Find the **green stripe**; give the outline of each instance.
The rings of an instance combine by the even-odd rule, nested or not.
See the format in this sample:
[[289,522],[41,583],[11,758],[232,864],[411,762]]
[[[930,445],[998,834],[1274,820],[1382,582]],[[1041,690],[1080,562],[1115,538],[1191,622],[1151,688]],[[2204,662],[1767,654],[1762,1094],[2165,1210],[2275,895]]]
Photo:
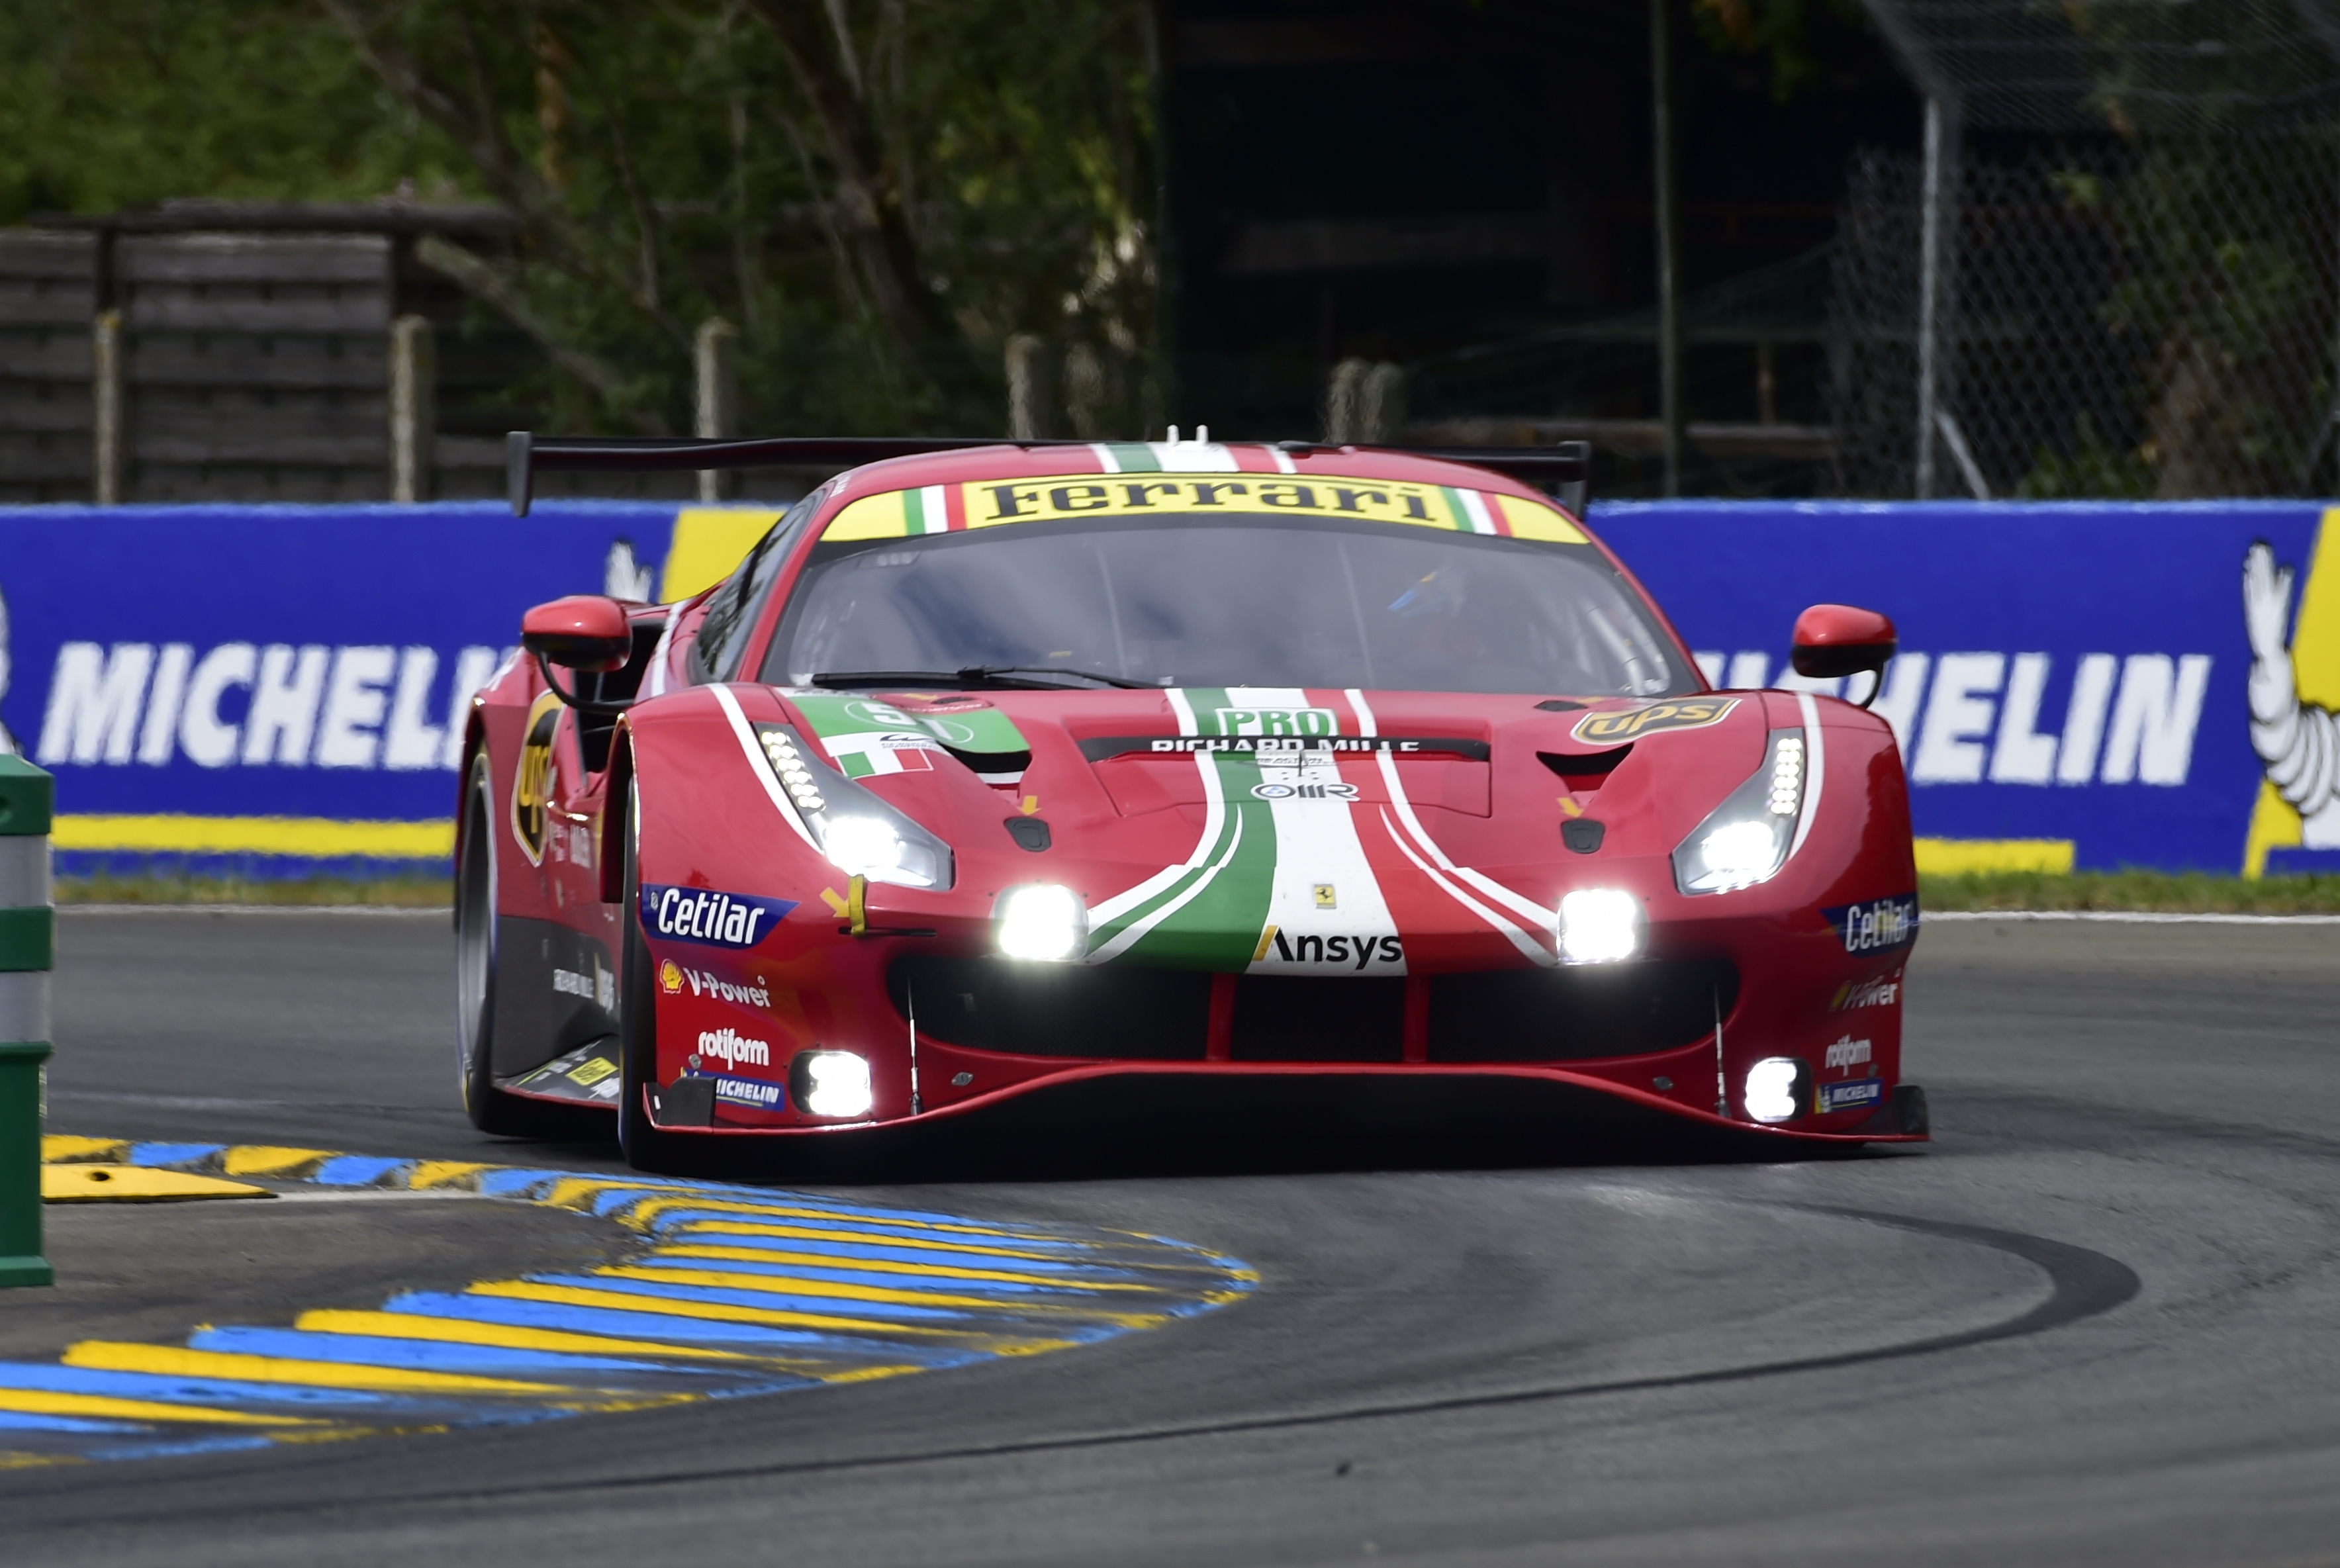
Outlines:
[[1470,515],[1459,491],[1453,487],[1440,486],[1440,490],[1447,506],[1452,527],[1460,531],[1468,532],[1474,531]]
[[0,971],[43,971],[54,968],[55,948],[55,916],[52,908],[0,908]]
[[45,835],[51,832],[54,801],[53,776],[15,754],[0,755],[0,836],[25,836]]
[[[1277,839],[1271,806],[1252,797],[1251,788],[1262,780],[1258,764],[1250,755],[1214,755],[1225,800],[1230,832],[1236,819],[1242,819],[1242,839],[1233,860],[1196,897],[1132,945],[1123,960],[1158,966],[1239,971],[1249,966],[1264,926],[1274,883]],[[1225,839],[1215,849],[1224,854]]]
[[1123,472],[1153,472],[1165,471],[1150,445],[1142,443],[1115,442],[1105,444]]
[[[907,534],[917,535],[929,531],[925,515],[922,491],[917,488],[901,491]],[[938,526],[934,531],[941,531]]]

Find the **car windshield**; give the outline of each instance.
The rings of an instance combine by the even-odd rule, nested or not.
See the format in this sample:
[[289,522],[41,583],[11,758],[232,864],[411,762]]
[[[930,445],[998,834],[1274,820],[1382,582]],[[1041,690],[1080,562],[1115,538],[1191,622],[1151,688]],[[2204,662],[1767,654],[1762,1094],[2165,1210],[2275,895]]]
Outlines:
[[1658,697],[1698,689],[1634,593],[1595,548],[1375,523],[1219,514],[1032,523],[956,532],[818,544],[792,593],[761,677],[788,685],[860,672],[950,672],[978,667],[1077,671],[1162,686],[1245,685]]

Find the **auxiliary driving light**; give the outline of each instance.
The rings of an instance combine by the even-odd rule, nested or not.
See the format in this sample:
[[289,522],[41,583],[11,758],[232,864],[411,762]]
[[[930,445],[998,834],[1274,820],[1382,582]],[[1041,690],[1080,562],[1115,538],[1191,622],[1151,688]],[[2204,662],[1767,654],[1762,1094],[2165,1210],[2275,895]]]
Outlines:
[[1050,884],[1033,884],[1009,889],[1000,897],[996,912],[998,950],[1006,957],[1030,960],[1062,961],[1079,958],[1086,953],[1089,915],[1081,898],[1070,888]]
[[875,1100],[868,1061],[848,1051],[813,1050],[798,1053],[789,1067],[789,1087],[792,1102],[803,1112],[821,1117],[851,1118],[868,1116]]
[[1626,891],[1608,888],[1571,891],[1562,898],[1558,910],[1557,935],[1562,959],[1572,964],[1612,962],[1632,958],[1641,948],[1643,934],[1643,912],[1640,900]]
[[1810,1091],[1810,1068],[1801,1059],[1770,1057],[1751,1065],[1744,1079],[1743,1100],[1747,1115],[1756,1121],[1777,1124],[1792,1118],[1801,1112]]

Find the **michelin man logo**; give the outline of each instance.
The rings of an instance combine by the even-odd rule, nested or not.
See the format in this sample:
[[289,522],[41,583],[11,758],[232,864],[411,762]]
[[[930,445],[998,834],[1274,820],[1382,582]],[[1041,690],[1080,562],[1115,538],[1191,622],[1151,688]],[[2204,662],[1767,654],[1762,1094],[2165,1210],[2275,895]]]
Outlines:
[[611,543],[605,558],[605,595],[618,600],[647,602],[650,600],[655,572],[652,567],[638,562],[630,539],[620,537]]
[[2246,552],[2243,571],[2244,620],[2254,659],[2247,684],[2251,741],[2271,784],[2301,818],[2301,844],[2309,849],[2340,849],[2340,716],[2321,706],[2302,702],[2297,694],[2292,652],[2285,639],[2296,575],[2295,568],[2276,565],[2272,548],[2262,540]]

